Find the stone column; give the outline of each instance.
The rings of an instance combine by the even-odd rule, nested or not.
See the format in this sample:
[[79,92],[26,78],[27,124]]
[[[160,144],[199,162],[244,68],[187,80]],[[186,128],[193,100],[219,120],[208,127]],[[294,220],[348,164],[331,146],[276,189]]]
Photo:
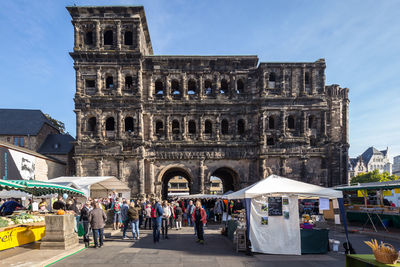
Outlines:
[[96,34],[96,49],[100,49],[101,45],[101,40],[100,36],[101,38],[100,22],[96,20],[95,22],[96,24],[95,28]]
[[182,90],[183,98],[184,100],[188,100],[188,91],[187,80],[187,76],[185,72],[182,77]]
[[154,161],[152,158],[149,162],[150,166],[149,164],[149,173],[150,171],[149,175],[150,189],[150,194],[154,194],[155,192],[154,187],[155,189],[155,185],[154,168]]
[[300,89],[300,95],[302,96],[306,95],[305,84],[305,68],[303,68],[305,67],[301,68],[301,77],[300,82],[301,80]]
[[204,159],[201,159],[199,163],[199,175],[200,189],[200,193],[204,194],[205,184],[204,169],[205,171],[204,163]]
[[170,115],[167,115],[166,120],[165,127],[166,139],[168,140],[172,140],[171,130],[170,123],[171,125],[170,119],[171,121]]
[[104,138],[103,137],[103,117],[102,115],[98,115],[96,120],[97,122],[97,137],[100,139]]
[[215,128],[217,129],[215,130],[216,136],[216,140],[219,141],[220,139],[221,126],[220,123],[221,125],[220,120],[220,115],[218,115],[216,119]]
[[264,110],[262,117],[262,135],[261,135],[264,141],[264,148],[266,148],[266,142],[267,136],[266,138],[267,134],[266,135],[267,128],[266,121],[267,115],[265,111]]
[[267,159],[263,158],[262,161],[262,175],[261,179],[265,179],[268,175],[267,166]]
[[77,109],[73,111],[76,113],[76,140],[79,141],[80,141],[81,137],[82,118],[82,113],[80,109]]
[[[137,85],[137,92],[139,98],[140,96],[140,99],[143,99],[143,75],[142,71],[137,71],[138,84]],[[152,97],[149,91],[149,96],[150,98],[150,94],[152,99]]]
[[145,179],[144,175],[145,175],[144,167],[145,169],[144,160],[143,158],[141,159],[139,159],[138,169],[139,175],[139,192],[141,196],[144,196],[145,194]]
[[117,25],[116,29],[117,33],[116,32],[117,37],[116,39],[117,49],[120,50],[121,50],[122,39],[121,36],[121,21],[117,21]]
[[79,50],[80,42],[80,28],[78,24],[76,22],[74,25],[74,50]]
[[287,156],[281,156],[281,165],[280,170],[281,174],[279,175],[284,176],[286,175],[286,170]]
[[302,111],[301,126],[301,133],[303,137],[306,135],[307,127],[307,113],[304,111]]
[[126,180],[123,177],[123,171],[124,159],[123,157],[119,157],[117,158],[118,166],[118,178],[123,181]]
[[316,94],[317,84],[318,76],[318,72],[316,68],[312,68],[311,73],[310,71],[311,81],[311,93],[312,95]]
[[153,141],[154,139],[154,128],[153,115],[151,114],[149,114],[149,137],[150,141]]
[[183,116],[183,125],[182,129],[183,133],[183,139],[186,140],[187,140],[188,135],[188,131],[187,118],[186,116]]
[[204,76],[200,75],[199,80],[199,88],[198,86],[199,90],[198,88],[199,99],[204,99],[204,84],[203,77]]
[[76,176],[78,177],[82,176],[82,158],[80,157],[73,157],[74,161],[75,159],[76,169]]
[[96,71],[96,80],[97,94],[99,95],[103,95],[103,91],[102,93],[103,87],[103,83],[101,67],[98,67]]
[[122,116],[122,112],[123,111],[119,110],[117,112],[117,138],[122,138],[123,126]]
[[122,70],[121,67],[117,69],[117,95],[120,96],[122,95],[122,89],[124,85],[122,74]]
[[171,80],[170,76],[167,76],[165,86],[165,99],[170,100],[171,100]]
[[322,123],[321,127],[322,131],[322,135],[323,137],[327,137],[327,115],[326,111],[322,111],[322,115],[321,113],[322,118],[321,123]]
[[149,100],[153,100],[153,97],[155,93],[155,80],[153,75],[151,75],[149,81],[150,79],[150,83],[148,87],[149,89],[148,94],[148,98]]
[[281,129],[281,132],[285,137],[286,133],[286,111],[284,110],[280,112]]
[[99,176],[103,176],[103,158],[101,157],[99,157],[96,159],[97,163],[97,175]]
[[298,89],[297,86],[297,78],[296,76],[297,70],[296,68],[292,68],[291,71],[291,85],[290,94],[291,96],[295,96]]
[[198,123],[199,127],[198,125],[199,133],[199,140],[203,140],[203,136],[204,130],[203,125],[204,121],[204,117],[201,115],[199,118]]
[[81,96],[83,93],[84,95],[84,89],[82,85],[82,76],[80,71],[78,67],[75,67],[76,77],[76,95]]
[[139,130],[138,134],[141,139],[143,140],[144,136],[144,125],[143,114],[140,110],[139,115],[139,126],[138,124],[139,129],[137,130]]

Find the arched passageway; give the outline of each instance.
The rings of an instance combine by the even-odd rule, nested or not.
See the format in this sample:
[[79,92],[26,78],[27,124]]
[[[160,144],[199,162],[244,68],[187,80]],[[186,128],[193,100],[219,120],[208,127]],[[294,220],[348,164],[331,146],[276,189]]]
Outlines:
[[178,167],[174,167],[167,170],[163,175],[161,179],[162,183],[162,189],[161,193],[162,195],[162,199],[166,199],[174,195],[185,194],[191,194],[192,190],[192,179],[189,173],[185,170]]
[[240,182],[239,176],[235,171],[227,167],[217,168],[210,176],[210,181],[211,185],[210,190],[211,191],[213,183],[214,183],[219,180],[215,179],[215,178],[219,178],[222,182],[222,192],[224,193],[230,191],[235,191],[240,189],[239,186],[240,188],[239,180]]

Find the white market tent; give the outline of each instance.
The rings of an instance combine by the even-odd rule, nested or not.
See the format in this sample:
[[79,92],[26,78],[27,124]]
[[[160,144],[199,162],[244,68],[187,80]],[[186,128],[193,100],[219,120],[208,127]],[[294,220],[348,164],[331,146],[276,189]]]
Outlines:
[[[299,218],[298,199],[301,197],[316,197],[328,199],[335,199],[344,197],[342,192],[335,190],[293,180],[275,175],[271,175],[266,178],[252,185],[226,196],[229,199],[246,199],[246,209],[251,210],[247,216],[249,235],[253,252],[276,254],[301,255],[300,221]],[[282,216],[269,216],[268,211],[268,197],[282,197],[288,199],[288,203],[282,205],[282,212],[286,213],[287,217]]]
[[194,195],[179,196],[180,199],[215,199],[224,198],[224,196],[222,195],[206,194],[192,194]]
[[129,198],[131,189],[123,182],[117,178],[113,176],[90,176],[84,177],[68,176],[58,177],[59,178],[50,179],[51,183],[60,184],[69,186],[74,185],[81,190],[84,191],[86,197],[101,197],[101,196],[105,197],[113,191],[120,193],[122,193],[122,197]]

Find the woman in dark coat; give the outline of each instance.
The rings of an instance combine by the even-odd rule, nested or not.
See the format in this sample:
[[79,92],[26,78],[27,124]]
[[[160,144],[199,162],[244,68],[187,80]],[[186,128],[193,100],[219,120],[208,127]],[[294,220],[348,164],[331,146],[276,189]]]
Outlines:
[[180,206],[179,202],[177,202],[176,205],[174,212],[175,212],[175,218],[176,230],[178,230],[182,228],[182,217],[183,211],[181,207]]
[[90,201],[86,201],[86,202],[83,208],[81,209],[79,221],[80,222],[83,224],[84,234],[83,236],[85,247],[88,247],[89,245],[90,240],[89,237],[89,212],[92,210],[91,203]]

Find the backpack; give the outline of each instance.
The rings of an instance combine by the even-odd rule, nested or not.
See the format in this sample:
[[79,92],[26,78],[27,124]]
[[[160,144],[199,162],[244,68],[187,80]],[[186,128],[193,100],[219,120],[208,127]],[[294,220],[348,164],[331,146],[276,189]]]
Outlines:
[[155,218],[159,216],[159,212],[158,211],[156,203],[155,205],[151,206],[151,218]]
[[121,208],[119,203],[117,202],[116,202],[113,207],[113,209],[115,212],[119,212]]
[[133,220],[137,220],[138,218],[138,210],[135,208],[129,208],[128,213],[128,215],[129,219]]

